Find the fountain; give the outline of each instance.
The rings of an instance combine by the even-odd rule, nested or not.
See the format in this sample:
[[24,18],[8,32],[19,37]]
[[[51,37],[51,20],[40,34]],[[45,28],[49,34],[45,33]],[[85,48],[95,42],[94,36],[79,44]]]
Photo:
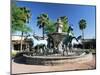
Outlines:
[[67,34],[68,33],[62,32],[63,25],[60,18],[57,19],[56,28],[56,32],[48,34],[51,38],[52,37],[54,45],[54,49],[56,52],[61,54],[63,50],[62,49],[62,42]]
[[[30,53],[27,53],[23,54],[23,58],[24,58],[26,64],[31,64],[46,65],[52,65],[61,64],[69,62],[73,62],[78,61],[76,62],[83,61],[87,61],[85,62],[92,60],[92,53],[90,53],[86,54],[85,52],[77,51],[76,51],[69,55],[65,56],[62,55],[63,51],[64,51],[62,47],[62,42],[65,38],[66,35],[67,37],[67,33],[63,32],[62,31],[63,25],[60,18],[57,19],[56,28],[56,32],[55,32],[48,34],[48,37],[51,37],[53,41],[53,46],[54,44],[53,49],[53,53],[49,55],[50,54],[40,56],[38,55],[34,55],[34,52],[33,55],[27,55]],[[51,49],[49,48],[48,48],[49,50]]]

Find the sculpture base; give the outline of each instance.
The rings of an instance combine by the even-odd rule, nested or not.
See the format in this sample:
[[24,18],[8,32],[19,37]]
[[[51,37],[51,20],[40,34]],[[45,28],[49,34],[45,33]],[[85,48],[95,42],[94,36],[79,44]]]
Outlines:
[[56,56],[33,56],[23,55],[25,59],[26,63],[27,64],[40,65],[55,65],[69,63],[70,63],[74,62],[72,63],[77,62],[86,62],[91,61],[93,57],[92,53],[87,54],[83,54],[83,52],[81,55],[77,56],[58,56],[60,55]]

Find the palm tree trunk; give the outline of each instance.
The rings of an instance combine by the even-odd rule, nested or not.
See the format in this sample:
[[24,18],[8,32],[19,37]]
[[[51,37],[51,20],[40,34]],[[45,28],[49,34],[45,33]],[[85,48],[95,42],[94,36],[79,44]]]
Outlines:
[[83,48],[84,50],[84,30],[82,30],[82,38]]
[[20,50],[22,51],[23,39],[22,41],[23,37],[23,31],[21,34],[21,43]]
[[84,30],[82,30],[82,38],[84,41]]
[[44,25],[43,28],[43,34],[42,32],[43,36],[43,40],[44,38]]

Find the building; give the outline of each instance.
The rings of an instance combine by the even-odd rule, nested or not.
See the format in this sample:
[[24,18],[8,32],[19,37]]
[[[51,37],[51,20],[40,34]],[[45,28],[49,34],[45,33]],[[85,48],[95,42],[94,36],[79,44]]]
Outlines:
[[[17,35],[13,35],[12,38],[11,44],[12,50],[20,50],[21,43],[20,39],[21,41],[21,36]],[[26,43],[24,41],[25,37],[22,37],[23,47],[24,49],[26,45]]]
[[77,48],[78,48],[91,49],[96,49],[96,39],[84,39],[82,43],[83,44],[77,44],[73,46]]
[[85,49],[96,49],[96,39],[84,39],[83,44]]

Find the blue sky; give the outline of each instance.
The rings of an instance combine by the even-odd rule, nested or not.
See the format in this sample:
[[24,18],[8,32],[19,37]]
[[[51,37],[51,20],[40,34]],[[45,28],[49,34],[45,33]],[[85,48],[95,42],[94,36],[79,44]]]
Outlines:
[[78,23],[80,19],[85,19],[87,22],[87,26],[85,30],[84,29],[85,38],[94,38],[95,36],[95,6],[78,5],[64,4],[47,3],[29,2],[21,1],[17,1],[16,5],[20,7],[23,7],[24,6],[30,9],[32,16],[30,19],[30,23],[28,25],[33,29],[33,33],[34,32],[38,35],[42,36],[42,29],[39,29],[37,26],[37,18],[36,20],[37,16],[38,16],[42,13],[47,13],[49,16],[50,20],[55,21],[56,23],[56,19],[61,16],[67,16],[68,18],[69,24],[72,24],[74,29],[74,35],[77,36],[81,35],[81,31],[80,31]]

